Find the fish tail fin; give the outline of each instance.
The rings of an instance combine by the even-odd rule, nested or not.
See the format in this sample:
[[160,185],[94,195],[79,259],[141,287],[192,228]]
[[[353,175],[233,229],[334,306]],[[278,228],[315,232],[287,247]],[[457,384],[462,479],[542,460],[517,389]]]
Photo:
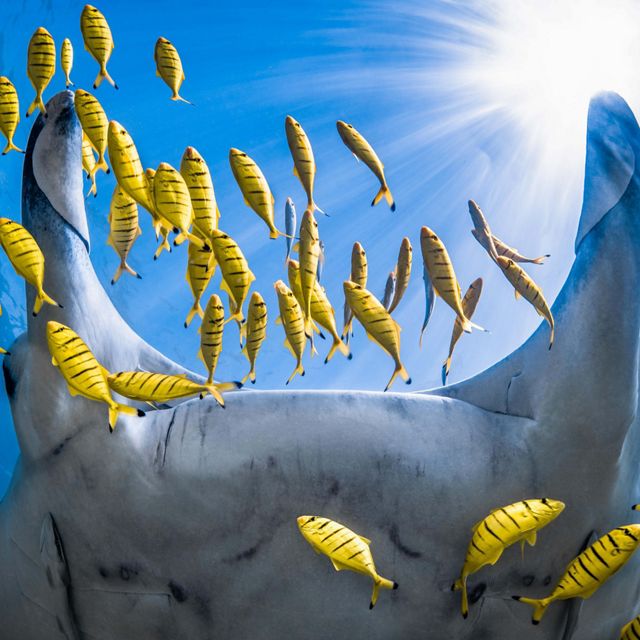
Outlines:
[[303,376],[305,375],[305,371],[301,361],[299,359],[296,367],[288,379],[286,383],[287,386],[293,379],[297,374]]
[[531,605],[534,609],[532,617],[532,624],[538,625],[551,601],[549,598],[539,599],[533,599],[517,596],[512,596],[513,599],[523,603]]
[[86,198],[93,194],[95,198],[97,195],[97,186],[95,178],[95,174],[94,172],[93,176],[87,176],[91,179],[92,185],[90,189],[87,193]]
[[38,107],[42,113],[46,115],[46,108],[42,98],[42,93],[38,90],[36,96],[29,107],[25,117],[29,117]]
[[375,576],[374,581],[371,599],[369,607],[370,611],[374,607],[378,599],[380,587],[385,589],[394,590],[398,588],[398,584],[395,582],[387,579],[380,576]]
[[120,88],[118,86],[108,72],[106,68],[106,63],[100,63],[100,69],[97,76],[93,86],[94,90],[98,88],[105,78],[116,90]]
[[181,96],[179,94],[175,93],[175,94],[171,96],[171,100],[175,101],[179,101],[183,102],[192,106],[194,106],[193,103],[185,99]]
[[446,385],[447,378],[449,374],[452,359],[452,355],[449,355],[443,364],[442,369],[442,386]]
[[196,314],[201,318],[205,317],[204,316],[204,312],[201,306],[199,299],[194,301],[194,303],[188,314],[184,323],[184,327],[186,328],[189,326]]
[[103,68],[102,65],[95,80],[93,85],[93,89],[97,89],[101,84],[103,80],[106,76],[106,69],[104,69],[105,74],[104,72],[103,74]]
[[94,175],[100,170],[104,171],[107,174],[111,173],[109,167],[103,156],[101,156],[96,163],[89,175],[92,180]]
[[255,382],[255,374],[253,366],[252,366],[249,372],[241,379],[241,383],[244,385],[248,379],[249,380],[254,384]]
[[205,386],[208,393],[213,396],[216,401],[220,406],[224,408],[225,404],[224,400],[220,391],[219,388],[220,385],[214,384],[206,384]]
[[411,384],[411,379],[407,371],[403,365],[399,362],[397,362],[396,367],[387,385],[384,390],[386,392],[392,385],[398,375],[404,380],[406,384]]
[[458,317],[461,323],[463,331],[467,333],[471,333],[472,329],[474,328],[480,331],[489,332],[481,326],[473,322],[469,319],[463,315]]
[[162,233],[162,241],[156,250],[154,254],[154,260],[157,260],[161,254],[164,249],[171,254],[172,248],[171,250],[171,245],[168,240],[168,234]]
[[550,323],[549,321],[550,329],[550,340],[548,349],[550,350],[552,348],[554,341],[554,336],[555,330],[553,321],[551,321]]
[[109,407],[109,426],[110,432],[114,431],[118,418],[120,413],[133,416],[141,417],[145,417],[145,412],[141,410],[131,406],[114,402]]
[[211,252],[211,247],[204,240],[198,236],[190,232],[183,232],[175,239],[174,244],[177,242],[180,237],[184,235],[189,241],[197,246],[202,249],[206,249],[208,248]]
[[111,281],[111,284],[114,285],[118,280],[123,272],[125,271],[134,277],[141,279],[143,278],[140,275],[128,265],[125,259],[122,259],[120,264],[117,269]]
[[9,139],[3,151],[2,150],[2,155],[6,155],[9,151],[14,150],[18,152],[24,153],[25,152],[14,144],[12,139]]
[[313,212],[316,211],[327,217],[331,216],[325,212],[312,200],[308,205],[308,209]]
[[546,254],[531,260],[532,265],[533,264],[540,265],[544,264],[544,260],[549,257],[550,257],[550,254]]
[[392,194],[387,185],[383,184],[373,200],[371,206],[377,205],[382,199],[384,197],[391,210],[391,211],[395,211],[396,207]]
[[42,289],[37,292],[36,298],[34,303],[33,312],[33,316],[37,316],[42,308],[43,304],[45,303],[62,308],[62,306],[47,294]]

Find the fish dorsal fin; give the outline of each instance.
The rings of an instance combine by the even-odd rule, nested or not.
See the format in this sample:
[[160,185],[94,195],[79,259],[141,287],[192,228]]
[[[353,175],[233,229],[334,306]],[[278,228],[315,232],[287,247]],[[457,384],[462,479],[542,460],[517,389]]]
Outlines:
[[638,139],[636,121],[629,107],[621,97],[614,93],[601,93],[592,100],[589,109],[587,128],[587,151],[585,167],[585,178],[582,211],[575,244],[576,252],[584,238],[589,232],[621,198],[627,189],[635,171]]
[[362,542],[366,544],[366,545],[370,545],[371,544],[371,540],[363,536],[358,536]]

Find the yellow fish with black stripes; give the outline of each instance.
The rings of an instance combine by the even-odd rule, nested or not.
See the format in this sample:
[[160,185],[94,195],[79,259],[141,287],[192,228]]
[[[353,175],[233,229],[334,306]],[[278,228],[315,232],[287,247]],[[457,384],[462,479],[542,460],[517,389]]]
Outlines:
[[6,76],[0,76],[0,130],[7,140],[7,143],[1,154],[6,155],[9,151],[14,150],[23,153],[25,152],[14,144],[13,139],[17,127],[20,121],[18,95],[14,85]]
[[75,84],[71,80],[70,76],[73,64],[73,59],[74,53],[72,44],[70,38],[65,38],[61,46],[60,58],[61,64],[61,68],[65,76],[65,84],[66,88]]
[[347,569],[371,577],[373,581],[373,591],[368,609],[373,609],[377,601],[380,588],[394,590],[398,588],[398,583],[378,575],[370,549],[371,540],[357,534],[343,525],[324,517],[304,515],[297,518],[297,524],[302,535],[316,552],[327,556],[337,571]]
[[620,640],[640,640],[640,616],[638,616],[622,627],[620,634]]
[[188,249],[188,260],[186,278],[194,299],[193,305],[184,323],[185,329],[189,326],[196,314],[202,319],[204,316],[204,312],[201,306],[200,301],[203,294],[215,272],[217,263],[214,254],[211,250],[203,248],[189,242]]
[[[350,360],[352,357],[349,347],[342,340],[338,333],[335,321],[335,312],[322,286],[316,280],[313,290],[311,300],[311,318],[314,323],[313,328],[316,332],[321,333],[315,324],[316,322],[328,331],[333,339],[333,342],[329,352],[325,359],[325,364],[329,362],[337,350]],[[302,295],[300,281],[300,266],[297,261],[290,259],[288,262],[288,275],[289,285],[297,300],[302,306]]]
[[470,332],[474,328],[484,331],[482,327],[470,321],[465,315],[462,306],[460,286],[456,277],[451,260],[444,244],[441,240],[430,228],[423,226],[421,230],[421,247],[424,265],[437,295],[453,309],[460,320],[463,331]]
[[524,500],[496,509],[472,528],[473,533],[459,579],[452,585],[452,591],[462,591],[462,616],[467,619],[469,608],[467,590],[467,578],[486,565],[494,565],[500,558],[505,549],[520,541],[523,554],[525,542],[535,546],[538,531],[554,520],[566,508],[563,502],[547,498]]
[[513,285],[516,299],[521,296],[531,304],[539,315],[545,319],[550,327],[550,334],[549,349],[552,348],[554,340],[554,318],[546,300],[540,288],[523,269],[512,260],[502,256],[498,256],[497,262],[506,278]]
[[250,208],[266,223],[270,233],[270,240],[284,234],[274,227],[274,206],[275,200],[265,177],[258,165],[244,152],[233,147],[229,153],[229,160],[233,175],[243,195],[245,203]]
[[115,89],[119,88],[108,72],[106,66],[114,48],[114,42],[110,28],[103,14],[96,8],[88,4],[84,8],[81,14],[80,27],[84,42],[85,48],[96,61],[99,65],[99,71],[93,86],[94,90],[98,88],[105,78]]
[[154,51],[154,58],[156,65],[156,75],[162,79],[172,91],[171,100],[184,102],[191,105],[192,103],[180,96],[179,91],[185,77],[181,60],[177,50],[173,44],[167,39],[163,37],[159,37],[156,43]]
[[97,187],[95,175],[96,159],[92,145],[83,130],[82,135],[82,168],[87,174],[87,178],[91,181],[92,185],[86,196],[87,198],[92,194],[97,198]]
[[200,345],[199,356],[208,371],[207,384],[212,384],[219,357],[222,350],[224,322],[224,307],[220,298],[217,294],[213,294],[208,301],[203,317],[202,323],[199,329],[200,337]]
[[206,162],[194,147],[188,146],[183,154],[180,167],[180,172],[188,188],[194,214],[193,225],[200,233],[205,238],[209,236],[212,230],[218,227],[220,215],[215,195],[211,174]]
[[43,100],[42,95],[55,73],[56,59],[55,43],[50,33],[43,27],[39,27],[32,36],[29,42],[27,60],[27,75],[32,85],[36,92],[36,96],[27,111],[26,117],[28,117],[34,112],[36,108],[39,108],[42,114],[46,115],[46,108]]
[[[470,285],[462,300],[462,309],[465,317],[471,319],[475,311],[482,291],[483,283],[482,278],[477,278]],[[448,357],[443,364],[442,371],[442,384],[445,385],[450,369],[454,349],[463,332],[461,322],[457,316],[455,319],[450,342]]]
[[57,367],[67,383],[69,392],[73,396],[79,395],[91,400],[106,403],[109,409],[108,422],[110,433],[114,430],[120,413],[134,416],[143,417],[146,413],[133,407],[116,402],[112,397],[107,380],[109,372],[101,366],[84,341],[70,328],[60,323],[53,321],[48,321],[46,330],[48,348],[52,357],[52,364]]
[[288,115],[285,120],[285,131],[289,148],[294,162],[294,174],[300,181],[304,189],[307,196],[307,209],[313,212],[316,210],[324,214],[324,212],[315,204],[313,195],[316,167],[312,146],[306,133],[298,121],[295,120],[292,116]]
[[628,562],[640,543],[640,524],[629,524],[615,529],[599,539],[574,559],[568,567],[549,597],[539,599],[511,596],[516,600],[532,606],[534,610],[532,618],[532,623],[537,626],[550,604],[555,601],[576,598],[588,599],[610,578]]
[[164,249],[171,254],[172,248],[168,238],[172,230],[171,225],[165,220],[159,216],[155,210],[154,193],[154,188],[153,183],[156,171],[152,168],[148,168],[144,171],[147,184],[148,199],[154,210],[149,212],[152,218],[152,224],[156,237],[156,241],[162,239],[154,254],[154,261],[158,259]]
[[240,332],[240,339],[241,345],[244,335],[244,317],[242,307],[247,296],[251,285],[255,278],[241,249],[230,236],[219,229],[214,229],[211,234],[210,239],[215,258],[220,267],[222,275],[221,289],[227,293],[229,297],[230,314],[226,322],[233,320],[237,322]]
[[62,308],[61,304],[52,299],[43,289],[45,266],[45,258],[39,246],[31,234],[20,224],[7,218],[0,218],[0,243],[16,272],[20,276],[36,290],[36,296],[32,313],[36,317],[45,303]]
[[[365,250],[359,242],[355,242],[352,248],[351,259],[351,265],[350,280],[356,284],[364,288],[366,287],[368,274],[368,264]],[[344,321],[342,335],[343,340],[349,345],[349,337],[353,335],[352,329],[353,317],[353,313],[345,298],[344,311]]]
[[311,301],[315,284],[317,280],[318,263],[320,252],[320,242],[317,222],[312,212],[307,209],[303,215],[300,228],[299,256],[300,268],[300,285],[302,296],[302,308],[305,320],[305,331],[311,342],[312,353],[316,352],[313,346],[313,334],[311,312]]
[[499,239],[494,235],[492,238],[498,255],[512,260],[517,263],[529,263],[539,265],[543,264],[545,259],[550,257],[550,254],[545,254],[535,258],[529,258],[519,253],[517,249],[511,247]]
[[156,213],[149,186],[147,175],[143,169],[137,149],[132,138],[128,132],[119,122],[113,120],[109,122],[107,142],[110,163],[117,181],[124,191],[149,212],[153,215]]
[[193,381],[182,375],[171,375],[140,371],[133,372],[120,372],[109,375],[108,380],[109,387],[118,394],[130,399],[155,405],[165,403],[198,395],[202,398],[209,393],[223,409],[225,405],[222,395],[223,392],[240,388],[239,383],[219,383],[203,384]]
[[141,280],[140,275],[128,265],[127,260],[128,255],[135,241],[142,233],[139,223],[137,203],[116,184],[112,197],[108,221],[111,228],[107,242],[117,253],[121,261],[111,281],[112,285],[116,283],[124,271]]
[[296,365],[292,373],[286,383],[287,386],[297,374],[304,376],[305,372],[304,368],[302,364],[302,359],[306,344],[306,336],[304,326],[304,317],[302,309],[293,293],[281,279],[274,283],[274,287],[277,294],[279,309],[279,319],[285,331],[285,338],[284,345],[290,352],[296,360]]
[[399,304],[405,293],[408,287],[411,274],[412,262],[412,248],[411,243],[408,237],[404,237],[401,243],[397,262],[395,270],[395,277],[396,279],[394,293],[389,308],[390,315]]
[[352,125],[342,121],[337,121],[337,130],[342,140],[349,150],[353,153],[357,160],[361,160],[369,168],[379,181],[381,185],[380,189],[372,201],[371,206],[377,205],[384,196],[392,212],[395,211],[396,207],[393,197],[387,183],[384,171],[384,166],[373,148],[365,138]]
[[256,380],[255,366],[258,353],[266,337],[266,330],[268,317],[266,304],[261,294],[257,292],[253,292],[248,305],[246,328],[246,341],[242,351],[247,358],[250,364],[250,370],[242,380],[243,385],[249,378],[253,385]]
[[[86,136],[95,150],[98,154],[98,159],[93,168],[93,173],[103,169],[107,175],[110,171],[105,159],[105,154],[107,150],[107,145],[109,122],[105,112],[98,100],[88,92],[78,88],[75,92],[74,103],[75,110],[82,127],[83,132]],[[92,178],[94,174],[90,174]]]
[[346,299],[355,316],[365,329],[368,337],[390,355],[394,361],[395,365],[394,371],[384,390],[387,391],[399,374],[406,384],[411,384],[411,379],[400,359],[400,326],[392,318],[380,301],[369,291],[351,281],[344,281],[343,286]]

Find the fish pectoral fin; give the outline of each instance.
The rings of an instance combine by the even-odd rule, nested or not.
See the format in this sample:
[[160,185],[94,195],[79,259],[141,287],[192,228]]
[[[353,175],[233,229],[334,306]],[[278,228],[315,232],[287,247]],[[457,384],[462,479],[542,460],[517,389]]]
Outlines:
[[515,288],[514,291],[515,299],[518,300],[521,296],[521,295]]
[[354,153],[352,151],[353,155],[357,161],[358,162],[360,162],[360,158]]
[[161,77],[161,75],[159,70],[157,67],[156,72],[156,77]]
[[80,394],[75,390],[71,385],[67,385],[69,394],[74,397]]
[[245,196],[244,200],[244,204],[249,207],[251,208],[251,206],[247,198]]
[[52,357],[51,360],[51,364],[56,367],[59,367],[58,362],[55,357]]
[[377,340],[367,331],[366,334],[367,338],[376,344],[378,344]]
[[366,545],[370,545],[371,544],[371,540],[363,536],[359,536],[360,540],[366,544]]
[[531,546],[535,546],[537,539],[537,532],[534,531],[525,539],[527,543]]
[[545,314],[540,310],[536,307],[534,307],[538,315],[544,318],[545,318]]
[[292,247],[292,251],[296,253],[299,253],[300,251],[300,244],[299,242],[295,242]]
[[300,178],[297,168],[294,163],[293,171],[293,175],[297,178]]
[[278,325],[282,325],[282,320],[281,316],[277,316],[275,320],[275,324]]
[[337,572],[345,569],[347,569],[347,567],[339,562],[332,558],[330,558],[331,562]]
[[291,355],[297,358],[297,357],[288,339],[289,338],[285,338],[284,343],[283,343],[286,349],[287,348]]

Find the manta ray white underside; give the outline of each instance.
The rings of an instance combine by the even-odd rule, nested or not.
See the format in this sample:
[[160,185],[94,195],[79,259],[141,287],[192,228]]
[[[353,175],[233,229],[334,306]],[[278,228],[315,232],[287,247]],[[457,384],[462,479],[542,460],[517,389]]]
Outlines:
[[[88,255],[89,239],[81,187],[81,133],[69,91],[48,103],[49,117],[34,124],[24,164],[23,221],[46,253],[46,290],[66,308],[46,307],[13,346],[3,366],[21,453],[10,490],[0,506],[0,636],[7,640],[49,640],[342,639],[615,640],[621,626],[639,612],[639,556],[587,601],[554,603],[538,628],[530,624],[531,609],[510,599],[510,595],[547,596],[567,564],[593,535],[633,520],[629,507],[638,500],[638,343],[640,316],[640,130],[626,103],[616,94],[597,95],[590,105],[584,202],[573,269],[553,308],[557,339],[551,352],[545,326],[515,352],[479,376],[454,386],[420,394],[345,392],[240,392],[228,395],[226,412],[207,399],[149,413],[144,421],[122,418],[114,435],[107,432],[104,406],[69,396],[64,380],[51,365],[44,334],[50,318],[74,327],[108,369],[184,370],[147,345],[124,323],[96,278]],[[460,597],[449,590],[464,558],[471,524],[497,505],[546,494],[568,503],[562,518],[544,531],[544,542],[524,554],[509,549],[497,565],[470,577],[470,618],[460,616]],[[324,513],[356,530],[365,521],[381,574],[399,581],[399,590],[383,593],[374,611],[368,611],[369,583],[349,571],[336,576],[329,562],[314,558],[295,526],[300,513]]]

